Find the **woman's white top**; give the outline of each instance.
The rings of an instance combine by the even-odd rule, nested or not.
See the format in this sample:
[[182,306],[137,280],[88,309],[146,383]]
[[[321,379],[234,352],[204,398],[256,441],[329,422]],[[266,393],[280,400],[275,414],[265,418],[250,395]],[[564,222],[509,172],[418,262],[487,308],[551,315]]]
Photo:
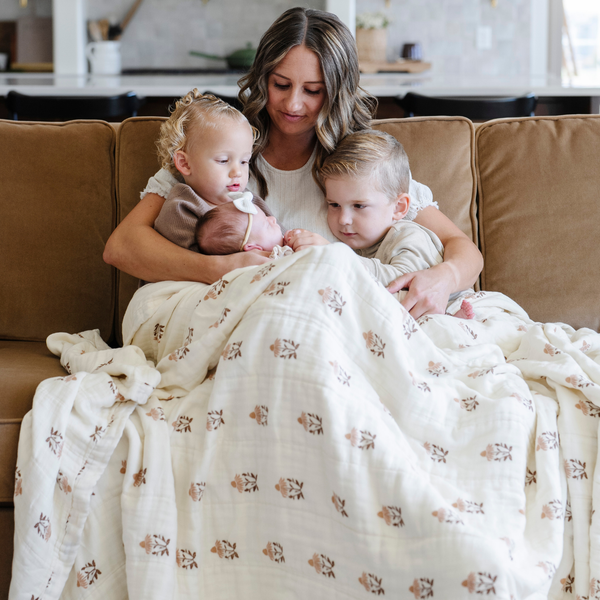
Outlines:
[[[276,169],[260,156],[256,159],[267,182],[269,193],[265,200],[285,231],[292,228],[306,229],[320,235],[332,243],[338,241],[331,233],[327,224],[327,206],[322,192],[312,177],[312,168],[316,154],[316,148],[304,167],[290,171]],[[429,206],[438,207],[429,188],[410,178],[409,194],[411,199],[409,212],[404,218],[412,221],[420,210]],[[174,184],[181,182],[165,169],[160,169],[148,182],[147,186],[141,194],[141,199],[148,193],[155,193],[166,198]],[[246,189],[256,193],[257,187],[255,180],[251,178]]]

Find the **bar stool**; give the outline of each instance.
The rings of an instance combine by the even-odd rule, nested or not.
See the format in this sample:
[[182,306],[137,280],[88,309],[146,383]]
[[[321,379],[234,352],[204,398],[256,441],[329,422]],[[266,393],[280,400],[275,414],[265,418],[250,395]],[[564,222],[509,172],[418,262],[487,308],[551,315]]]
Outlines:
[[405,111],[407,117],[420,116],[435,116],[439,115],[456,116],[463,116],[475,121],[482,121],[499,118],[534,116],[534,112],[538,99],[536,95],[531,93],[516,97],[432,97],[410,92],[403,97],[397,96],[394,101]]
[[23,94],[15,91],[9,91],[6,97],[6,104],[13,120],[58,121],[64,121],[78,119],[94,119],[119,121],[129,117],[136,116],[139,108],[144,102],[133,92],[111,96],[37,96]]

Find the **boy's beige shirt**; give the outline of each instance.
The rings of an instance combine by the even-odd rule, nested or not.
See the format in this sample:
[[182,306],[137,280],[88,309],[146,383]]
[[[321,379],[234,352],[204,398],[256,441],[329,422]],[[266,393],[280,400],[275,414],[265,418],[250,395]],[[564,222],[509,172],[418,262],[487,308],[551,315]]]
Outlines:
[[376,279],[386,286],[399,277],[404,274],[427,269],[443,262],[443,246],[436,234],[414,222],[402,220],[395,223],[389,230],[382,240],[369,248],[356,251],[365,267]]

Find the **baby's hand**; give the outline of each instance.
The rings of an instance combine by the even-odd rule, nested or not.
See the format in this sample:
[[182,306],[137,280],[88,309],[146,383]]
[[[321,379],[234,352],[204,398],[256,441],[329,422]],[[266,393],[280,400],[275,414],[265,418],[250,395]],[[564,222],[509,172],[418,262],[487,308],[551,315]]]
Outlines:
[[320,245],[328,245],[329,243],[325,238],[315,233],[302,229],[294,229],[286,232],[284,238],[285,244],[291,247],[295,253],[311,246]]

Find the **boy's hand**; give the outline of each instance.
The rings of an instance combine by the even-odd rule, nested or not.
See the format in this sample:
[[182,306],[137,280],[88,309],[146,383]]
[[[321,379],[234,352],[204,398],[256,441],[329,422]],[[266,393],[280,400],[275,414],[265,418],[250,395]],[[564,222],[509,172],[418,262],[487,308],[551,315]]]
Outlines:
[[325,238],[315,233],[302,229],[294,229],[286,232],[284,239],[286,245],[291,247],[295,253],[311,246],[320,245],[328,245],[329,243]]

